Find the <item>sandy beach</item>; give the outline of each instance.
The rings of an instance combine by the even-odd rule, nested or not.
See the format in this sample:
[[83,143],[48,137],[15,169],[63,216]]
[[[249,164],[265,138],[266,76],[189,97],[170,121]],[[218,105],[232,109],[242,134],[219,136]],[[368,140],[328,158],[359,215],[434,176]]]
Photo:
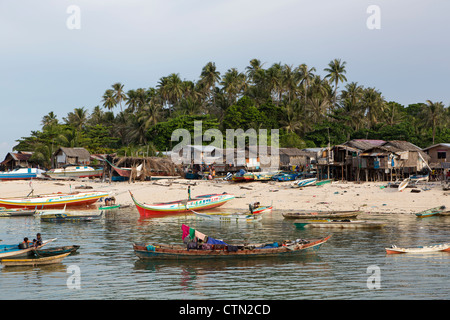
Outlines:
[[[418,184],[415,189],[421,192],[411,192],[412,188],[407,188],[401,192],[394,188],[386,187],[388,182],[365,182],[360,184],[352,182],[338,181],[320,186],[310,186],[302,188],[293,187],[293,182],[263,182],[233,183],[219,179],[211,181],[201,180],[169,179],[131,183],[125,182],[115,182],[111,183],[98,180],[81,179],[74,181],[46,180],[33,180],[32,185],[35,195],[60,192],[64,193],[79,191],[105,191],[116,198],[116,202],[124,205],[133,204],[128,190],[132,192],[138,201],[148,203],[155,203],[183,199],[187,199],[187,188],[190,184],[192,197],[203,194],[228,192],[235,195],[235,199],[220,208],[236,211],[244,211],[248,209],[248,204],[258,201],[263,205],[273,204],[275,211],[320,210],[360,210],[366,213],[413,213],[434,207],[444,205],[450,209],[450,191],[444,191],[439,181]],[[25,196],[31,192],[30,181],[2,181],[0,185],[0,197],[18,197]]]

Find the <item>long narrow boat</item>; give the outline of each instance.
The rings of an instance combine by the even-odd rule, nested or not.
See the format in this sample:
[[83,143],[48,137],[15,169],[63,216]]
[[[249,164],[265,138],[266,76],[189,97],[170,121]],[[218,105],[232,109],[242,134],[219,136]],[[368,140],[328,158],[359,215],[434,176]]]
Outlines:
[[299,239],[292,241],[274,242],[266,243],[238,244],[232,245],[221,241],[215,242],[216,244],[207,243],[201,244],[194,248],[186,246],[178,245],[150,244],[139,244],[135,243],[133,247],[135,254],[141,259],[145,259],[156,260],[160,259],[169,260],[177,260],[192,259],[196,260],[203,259],[216,259],[223,258],[228,259],[233,258],[250,259],[257,258],[280,257],[296,255],[316,251],[325,243],[329,240],[331,236],[318,239]]
[[152,204],[153,205],[138,202],[134,197],[132,193],[130,192],[131,197],[139,212],[141,216],[163,215],[167,214],[188,213],[192,210],[202,210],[209,209],[221,206],[230,200],[234,199],[234,195],[226,193],[220,194],[215,194],[201,195],[189,200],[181,200],[169,202]]
[[310,221],[298,222],[293,223],[295,226],[300,229],[312,227],[313,228],[346,228],[350,229],[363,228],[380,228],[384,227],[387,223],[374,221],[356,220],[308,220]]
[[443,252],[450,252],[450,243],[444,243],[446,244],[442,244],[427,246],[422,246],[405,248],[401,248],[394,245],[393,245],[389,248],[385,248],[387,254],[392,254],[413,253],[422,253]]
[[66,246],[58,247],[43,249],[38,249],[34,251],[30,252],[30,253],[39,257],[43,257],[67,253],[74,253],[81,247],[78,245],[73,245],[69,246]]
[[0,174],[0,181],[13,180],[24,180],[36,178],[41,178],[45,171],[40,169],[34,168],[20,168],[10,171],[1,171]]
[[296,182],[297,186],[301,187],[310,186],[316,184],[317,180],[317,178],[306,178],[308,179],[304,179],[300,180],[297,184]]
[[442,206],[438,207],[432,208],[416,213],[415,215],[419,218],[431,217],[432,216],[440,215],[446,208],[445,206]]
[[255,214],[233,213],[225,213],[221,214],[201,213],[191,210],[197,217],[210,220],[225,222],[254,222],[259,221],[263,218],[261,214]]
[[96,169],[92,167],[88,166],[66,166],[68,167],[52,169],[43,174],[51,178],[76,178],[97,177],[101,177],[103,174],[103,168],[98,168]]
[[72,253],[69,252],[67,253],[55,255],[51,255],[47,257],[29,258],[20,258],[2,259],[1,262],[5,267],[8,266],[33,266],[53,264],[60,263],[66,257]]
[[331,179],[328,179],[324,180],[318,181],[314,184],[317,186],[319,186],[330,183],[334,180]]
[[29,216],[33,216],[36,212],[36,210],[34,209],[13,208],[8,209],[4,208],[0,208],[0,217],[16,217]]
[[354,211],[314,211],[292,212],[288,212],[282,213],[283,217],[289,219],[351,219],[355,218],[363,212],[356,210]]
[[398,191],[400,192],[404,190],[406,188],[410,181],[409,178],[407,178],[403,180],[398,187]]
[[39,208],[37,209],[54,208],[61,208],[65,206],[80,206],[93,204],[103,197],[107,197],[109,193],[103,192],[77,192],[73,193],[65,193],[67,194],[60,193],[30,197],[10,198],[0,198],[0,206],[7,208],[23,208],[32,209]]
[[78,222],[87,221],[100,220],[103,215],[103,211],[100,211],[100,213],[95,213],[89,214],[77,212],[65,212],[61,213],[59,212],[55,213],[48,211],[39,215],[41,220],[45,222]]
[[22,249],[19,246],[19,244],[9,245],[0,245],[0,259],[11,257],[26,255],[30,252],[37,249],[41,248],[45,245],[56,240],[56,238],[52,239],[46,240],[43,241],[41,246]]

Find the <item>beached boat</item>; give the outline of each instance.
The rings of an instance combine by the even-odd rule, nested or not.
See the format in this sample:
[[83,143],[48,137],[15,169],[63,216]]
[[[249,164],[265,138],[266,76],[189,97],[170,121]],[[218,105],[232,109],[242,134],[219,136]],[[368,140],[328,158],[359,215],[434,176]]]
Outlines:
[[72,245],[70,246],[64,246],[51,248],[43,249],[38,249],[31,252],[30,253],[30,254],[35,255],[39,257],[43,257],[67,253],[74,253],[81,247],[78,245]]
[[304,179],[300,180],[297,184],[296,182],[297,186],[301,187],[310,186],[315,184],[317,180],[317,178],[306,178],[308,179]]
[[355,218],[363,212],[356,210],[354,211],[314,211],[292,212],[288,212],[282,213],[283,217],[289,219],[351,219]]
[[103,174],[103,168],[98,168],[96,169],[92,167],[88,166],[65,166],[67,167],[51,169],[44,174],[51,178],[76,178],[97,177],[101,177]]
[[41,246],[35,247],[26,248],[24,249],[20,248],[20,244],[6,245],[0,245],[0,259],[19,256],[26,255],[30,252],[43,247],[45,245],[56,240],[56,238],[52,239],[46,240],[43,241]]
[[258,172],[254,172],[256,173],[253,173],[254,179],[256,181],[270,181],[274,175],[273,173]]
[[445,206],[441,206],[439,207],[431,208],[417,213],[415,214],[418,218],[422,218],[434,216],[440,215],[446,208]]
[[254,175],[251,173],[243,173],[245,174],[236,173],[232,178],[231,180],[234,182],[249,182],[254,181]]
[[225,222],[254,222],[259,221],[262,219],[262,215],[260,214],[236,213],[222,213],[218,214],[214,213],[202,213],[191,210],[197,217],[204,219]]
[[40,169],[34,168],[20,168],[10,171],[4,171],[0,172],[0,181],[5,180],[20,180],[38,178],[42,178],[42,176],[45,172],[46,171]]
[[328,179],[324,180],[318,181],[314,184],[317,186],[319,186],[333,182],[332,181],[332,179]]
[[71,254],[70,252],[62,254],[52,255],[46,257],[28,258],[14,258],[2,259],[1,262],[2,265],[10,267],[11,266],[35,266],[53,264],[60,263],[66,257]]
[[387,254],[392,254],[413,253],[423,253],[444,252],[450,252],[450,243],[446,243],[444,244],[440,244],[428,246],[424,246],[412,247],[402,248],[398,247],[395,245],[393,245],[389,248],[385,248]]
[[[299,239],[291,241],[261,243],[243,244],[229,244],[211,237],[204,237],[204,243],[197,242],[184,245],[146,244],[141,244],[135,243],[133,247],[135,254],[141,259],[157,260],[158,259],[177,260],[192,259],[197,260],[201,259],[238,258],[246,259],[289,256],[318,251],[317,250],[330,239],[330,235],[326,237],[318,239]],[[187,227],[189,230],[189,227],[183,225],[182,229]]]
[[429,180],[429,176],[428,174],[426,175],[413,175],[409,177],[409,178],[411,182],[427,181]]
[[359,228],[380,228],[384,227],[387,223],[374,221],[356,220],[351,220],[345,219],[343,220],[312,220],[301,222],[295,222],[294,224],[297,228],[301,229],[310,227],[317,228],[348,228],[352,229]]
[[32,209],[37,208],[41,209],[50,208],[61,208],[65,206],[81,206],[93,204],[103,197],[107,197],[109,193],[103,192],[77,192],[73,193],[59,193],[29,197],[7,198],[0,198],[0,207],[11,208],[25,208]]
[[0,208],[0,217],[14,217],[33,216],[36,212],[36,210],[34,209],[13,208],[8,209],[4,208]]
[[283,172],[278,174],[277,174],[273,176],[272,180],[279,181],[292,181],[296,180],[296,179],[299,175],[298,173],[290,172]]
[[131,192],[130,193],[131,197],[139,212],[141,216],[150,216],[170,214],[185,213],[190,213],[190,210],[202,210],[209,209],[221,206],[227,202],[235,198],[234,195],[229,194],[225,192],[221,194],[213,194],[201,195],[191,199],[174,201],[170,202],[160,203],[151,204],[141,203],[136,200]]
[[75,212],[69,212],[65,211],[61,212],[59,210],[55,210],[53,213],[51,209],[43,212],[39,213],[40,220],[46,222],[78,222],[87,221],[100,220],[103,215],[103,211],[93,213]]
[[407,179],[404,179],[400,184],[398,187],[398,191],[400,192],[404,190],[406,188],[410,181],[408,177]]

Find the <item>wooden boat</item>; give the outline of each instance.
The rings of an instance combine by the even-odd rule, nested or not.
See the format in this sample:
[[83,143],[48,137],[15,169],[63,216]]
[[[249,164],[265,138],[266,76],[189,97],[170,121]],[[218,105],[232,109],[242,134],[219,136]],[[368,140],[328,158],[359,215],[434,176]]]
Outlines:
[[8,209],[4,208],[0,208],[0,217],[14,217],[29,216],[33,216],[36,212],[36,210],[34,209],[14,208]]
[[103,206],[101,206],[97,209],[102,210],[111,210],[118,209],[122,206],[119,204],[115,205]]
[[142,244],[135,243],[133,247],[135,254],[141,259],[157,260],[158,259],[177,260],[192,259],[196,260],[201,259],[216,259],[223,258],[227,259],[234,258],[254,258],[277,257],[296,255],[318,250],[320,246],[327,242],[331,236],[318,239],[299,239],[292,241],[285,241],[281,243],[276,242],[266,243],[240,244],[233,245],[208,237],[207,242],[192,248],[192,246],[186,245]]
[[103,192],[77,192],[73,193],[59,193],[29,197],[9,198],[0,198],[0,206],[7,208],[22,208],[33,209],[38,208],[42,209],[49,208],[61,208],[65,206],[81,206],[93,204],[103,197],[107,197],[109,193]]
[[317,179],[318,178],[307,178],[309,179],[304,179],[300,180],[297,184],[297,186],[301,187],[314,185],[316,183]]
[[426,175],[414,175],[409,177],[410,181],[415,182],[423,181],[427,181],[429,180],[429,176],[428,174]]
[[197,217],[210,220],[225,222],[254,222],[259,221],[263,218],[261,214],[257,215],[253,214],[235,213],[224,213],[220,214],[208,213],[201,213],[191,210]]
[[22,249],[19,246],[19,244],[9,245],[0,245],[0,259],[11,257],[26,255],[30,252],[43,247],[45,245],[56,240],[56,238],[52,239],[46,240],[44,240],[41,246]]
[[50,209],[39,214],[41,221],[48,222],[76,222],[87,221],[100,220],[103,215],[103,211],[100,211],[100,213],[87,214],[78,212],[66,212],[68,211],[60,212],[59,210],[55,210],[53,213]]
[[20,180],[37,178],[41,178],[45,171],[40,169],[34,168],[20,168],[10,171],[1,171],[0,174],[0,181],[11,180]]
[[295,181],[299,174],[298,173],[288,172],[283,172],[278,174],[277,174],[273,176],[272,180],[279,181]]
[[73,245],[69,246],[66,246],[58,247],[43,249],[38,249],[31,252],[29,253],[39,257],[43,257],[60,254],[69,253],[74,253],[81,247],[78,245]]
[[317,186],[319,186],[333,182],[332,181],[332,179],[328,179],[324,180],[318,181],[314,184]]
[[238,173],[234,175],[233,176],[231,180],[234,182],[249,182],[254,181],[254,177],[253,173],[248,173],[240,174]]
[[330,211],[332,212],[324,211],[316,211],[294,212],[288,212],[282,213],[283,217],[289,219],[352,219],[357,217],[362,212],[356,210],[354,211]]
[[400,183],[400,185],[398,187],[398,191],[400,192],[404,190],[407,186],[409,182],[409,178],[405,179]]
[[447,208],[444,206],[439,206],[441,207],[437,207],[429,209],[419,212],[415,214],[418,218],[422,218],[434,216],[439,215]]
[[386,223],[374,221],[356,220],[350,220],[346,219],[344,220],[311,220],[303,222],[295,222],[294,224],[296,227],[301,229],[309,227],[318,228],[380,228],[385,227]]
[[2,259],[1,262],[5,267],[8,266],[35,266],[53,264],[60,263],[66,257],[72,253],[69,252],[67,253],[59,254],[55,255],[51,255],[46,257],[30,258],[20,258]]
[[202,210],[209,209],[221,206],[230,200],[234,199],[234,195],[229,194],[225,192],[221,194],[213,194],[201,195],[196,197],[189,200],[181,200],[169,202],[152,204],[152,205],[147,204],[138,202],[134,197],[132,193],[130,192],[131,197],[139,212],[141,216],[163,215],[167,214],[188,213],[192,210]]
[[253,173],[254,179],[256,181],[270,181],[274,175],[275,174],[260,172],[255,172],[257,173]]
[[441,244],[429,246],[422,246],[405,248],[401,248],[394,245],[393,246],[389,248],[385,248],[387,254],[391,254],[412,253],[423,253],[444,252],[450,252],[450,243],[444,243],[446,244]]
[[96,169],[92,167],[88,166],[65,166],[67,167],[51,169],[44,174],[51,178],[76,178],[97,177],[101,177],[103,174],[103,168]]
[[263,213],[271,212],[273,208],[272,206],[259,206],[254,208],[250,204],[250,210],[248,210],[252,212],[242,213],[237,212],[231,213],[201,213],[191,210],[197,217],[206,219],[211,220],[226,222],[233,222],[231,221],[240,222],[252,222],[261,221]]

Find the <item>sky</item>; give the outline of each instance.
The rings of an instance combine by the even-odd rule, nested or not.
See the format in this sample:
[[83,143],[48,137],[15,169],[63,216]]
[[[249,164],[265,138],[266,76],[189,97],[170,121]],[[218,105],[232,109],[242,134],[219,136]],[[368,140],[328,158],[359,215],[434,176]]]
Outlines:
[[113,83],[122,82],[125,90],[155,87],[159,79],[172,73],[178,73],[182,79],[198,81],[202,68],[210,61],[214,62],[222,75],[231,67],[243,72],[253,58],[259,59],[269,68],[274,62],[296,66],[304,63],[317,69],[316,73],[322,75],[329,62],[337,58],[346,62],[348,82],[357,82],[365,87],[376,87],[388,101],[395,101],[404,105],[431,100],[450,105],[450,0],[372,0],[320,0],[316,1],[290,0],[92,0],[2,0],[0,5],[0,111],[2,122],[0,129],[0,162],[22,137],[29,136],[31,131],[40,130],[42,117],[52,111],[62,120],[72,109],[83,107],[90,111],[101,102],[102,95]]

